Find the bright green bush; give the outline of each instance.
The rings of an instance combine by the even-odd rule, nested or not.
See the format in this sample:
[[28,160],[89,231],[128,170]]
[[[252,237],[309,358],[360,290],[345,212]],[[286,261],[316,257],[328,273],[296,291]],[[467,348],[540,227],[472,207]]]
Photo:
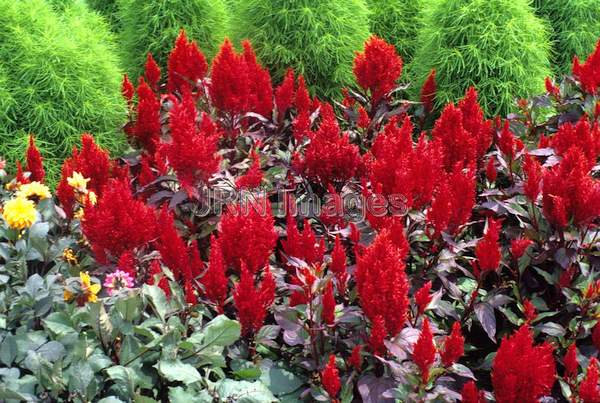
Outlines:
[[271,70],[275,81],[281,80],[288,67],[294,68],[296,72],[304,74],[307,82],[313,91],[320,96],[332,97],[339,94],[340,87],[349,85],[352,81],[352,63],[355,51],[362,49],[363,43],[369,37],[368,17],[369,13],[364,0],[236,0],[235,13],[235,20],[232,24],[233,34],[236,43],[243,39],[250,39],[260,60]]
[[529,0],[437,0],[427,4],[423,11],[423,27],[419,34],[417,50],[411,65],[411,75],[416,81],[417,85],[424,82],[431,69],[435,67],[438,89],[436,101],[440,105],[461,98],[468,87],[474,85],[480,93],[480,101],[488,115],[504,115],[514,107],[516,98],[526,97],[544,89],[544,78],[550,74],[548,30],[545,23],[535,15]]
[[600,36],[600,0],[536,0],[535,4],[540,15],[548,19],[553,29],[552,36],[554,42],[553,63],[555,70],[560,73],[568,73],[571,69],[574,55],[584,58],[593,51],[594,47]]
[[420,25],[419,15],[422,8],[422,0],[368,0],[368,5],[371,12],[370,21],[371,31],[388,42],[395,45],[399,53],[405,62],[409,62],[411,60],[415,50],[416,38]]
[[98,12],[105,17],[110,24],[113,30],[117,30],[119,26],[118,20],[118,5],[117,0],[86,0],[89,6],[94,10]]
[[46,158],[50,178],[55,178],[62,160],[79,140],[81,133],[87,131],[94,134],[100,144],[114,151],[119,150],[124,143],[123,135],[118,132],[125,119],[125,107],[120,92],[121,76],[108,28],[100,16],[90,11],[82,1],[75,1],[58,13],[44,0],[0,0],[0,67],[0,154],[11,160],[21,158],[26,147],[28,133],[33,133]]
[[135,78],[142,72],[147,53],[151,52],[161,68],[166,67],[168,56],[181,29],[185,29],[188,38],[196,41],[199,47],[209,59],[216,54],[229,29],[229,19],[226,6],[223,0],[118,0],[120,12],[120,23],[122,27],[121,39],[123,58],[129,73]]

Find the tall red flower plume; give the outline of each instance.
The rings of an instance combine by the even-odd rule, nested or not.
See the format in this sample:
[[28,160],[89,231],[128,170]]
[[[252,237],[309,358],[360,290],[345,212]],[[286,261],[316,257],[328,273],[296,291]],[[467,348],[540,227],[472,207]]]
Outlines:
[[234,299],[234,303],[238,313],[238,318],[242,328],[242,334],[245,336],[250,336],[256,333],[262,326],[266,317],[269,307],[273,304],[275,295],[275,283],[268,266],[264,271],[263,277],[260,286],[255,285],[255,275],[251,273],[242,261],[240,280],[236,287],[233,295]]
[[454,322],[450,335],[446,337],[443,350],[440,353],[442,362],[445,367],[450,367],[455,363],[463,356],[464,352],[464,338],[462,334],[460,322],[456,321],[458,322]]
[[29,178],[25,176],[22,165],[20,161],[16,161],[16,171],[15,178],[16,182],[21,184],[25,184],[30,182]]
[[321,113],[322,115],[321,124],[318,130],[311,134],[311,141],[305,151],[303,158],[298,155],[294,161],[295,168],[303,172],[309,178],[320,183],[324,186],[335,183],[342,183],[355,176],[361,163],[358,147],[350,143],[348,134],[341,134],[332,106],[326,102],[322,107]]
[[280,86],[275,90],[275,102],[277,110],[279,120],[281,121],[285,115],[288,109],[290,108],[294,101],[295,93],[295,77],[293,69],[288,69],[284,79]]
[[109,263],[109,257],[116,259],[125,252],[144,247],[156,237],[157,229],[155,210],[133,197],[127,179],[115,180],[111,181],[103,195],[99,197],[97,205],[85,207],[85,218],[82,222],[83,233],[89,242],[97,260],[102,264]]
[[545,87],[547,92],[551,95],[557,98],[560,94],[560,88],[559,88],[555,85],[550,77],[546,77],[545,80]]
[[463,114],[461,110],[453,104],[448,104],[444,109],[440,117],[435,123],[432,133],[432,138],[440,143],[444,157],[444,166],[447,171],[454,169],[457,164],[468,165],[476,159],[476,141],[463,126]]
[[360,305],[368,318],[373,322],[379,317],[383,318],[385,334],[392,337],[398,334],[404,325],[408,303],[408,284],[405,272],[404,259],[407,253],[407,249],[399,249],[394,243],[388,230],[383,230],[376,238],[374,242],[367,248],[362,256],[357,257],[357,267],[355,275]]
[[341,242],[340,238],[336,236],[333,249],[331,253],[331,260],[330,269],[334,274],[338,288],[339,295],[345,295],[346,285],[349,275],[346,268],[347,260],[346,253],[344,247]]
[[336,400],[335,399],[341,388],[341,383],[338,370],[336,366],[336,360],[334,354],[330,355],[326,366],[321,374],[321,381],[324,388],[332,400]]
[[384,342],[387,335],[384,318],[380,314],[372,320],[372,325],[369,338],[369,345],[371,350],[374,355],[384,356],[386,352],[386,347]]
[[489,182],[492,183],[496,181],[497,177],[496,160],[494,157],[490,157],[486,166],[486,176]]
[[333,325],[335,320],[335,314],[336,302],[334,296],[333,285],[331,280],[326,287],[323,294],[322,307],[322,318],[324,323],[328,325]]
[[148,85],[143,78],[140,78],[139,84],[137,90],[138,97],[137,112],[137,116],[133,130],[129,133],[150,153],[154,153],[159,142],[161,133],[160,113],[161,105],[159,100],[153,90]]
[[471,380],[464,385],[461,394],[461,399],[462,403],[485,403],[486,400],[478,390],[474,381]]
[[420,99],[423,104],[426,113],[430,113],[433,109],[437,89],[436,78],[436,70],[432,69],[429,75],[425,81],[422,87],[421,92]]
[[216,305],[219,313],[223,313],[224,303],[227,297],[228,285],[228,279],[226,275],[226,269],[220,243],[218,239],[213,236],[211,239],[211,243],[208,268],[201,280],[204,287],[205,296],[213,303]]
[[425,317],[419,337],[413,347],[413,360],[420,370],[422,382],[427,383],[429,379],[430,371],[435,359],[436,349],[433,339],[433,336],[430,327],[429,320]]
[[502,403],[535,403],[541,397],[550,393],[556,377],[556,372],[552,346],[547,343],[534,347],[532,333],[528,326],[522,326],[513,336],[503,338],[493,363],[492,372],[492,382],[497,402]]
[[131,275],[131,277],[135,279],[137,275],[137,270],[135,258],[131,251],[127,251],[120,255],[117,265],[118,269],[123,271]]
[[598,387],[599,377],[598,360],[593,356],[590,360],[585,378],[581,381],[579,388],[579,396],[583,403],[595,403],[600,402],[600,390]]
[[197,81],[203,79],[207,73],[208,67],[205,56],[198,48],[196,42],[189,42],[184,31],[182,29],[176,40],[174,49],[170,52],[168,63],[168,84],[167,82],[168,91],[172,93],[177,92],[182,93],[187,90],[192,91],[196,85]]
[[525,238],[518,238],[520,239],[515,239],[511,241],[511,246],[510,250],[512,255],[514,259],[518,261],[525,253],[529,246],[533,244],[532,240]]
[[526,176],[526,179],[524,183],[524,193],[530,201],[535,202],[541,190],[542,173],[542,167],[540,163],[533,157],[529,155],[526,155],[523,169]]
[[260,164],[260,156],[253,149],[250,156],[252,161],[252,165],[245,174],[236,179],[236,186],[241,189],[253,189],[257,188],[262,184],[264,176]]
[[37,181],[43,183],[45,176],[45,171],[43,167],[43,159],[40,152],[36,146],[32,134],[29,137],[29,145],[26,152],[26,163],[27,170],[30,174],[29,181]]
[[458,106],[462,113],[463,119],[463,127],[471,136],[474,140],[475,150],[475,154],[477,161],[481,160],[490,147],[492,140],[492,121],[484,119],[484,114],[482,109],[478,102],[478,94],[474,87],[470,87],[466,92],[465,97],[459,102]]
[[219,236],[224,259],[227,265],[239,271],[243,262],[251,273],[255,273],[261,268],[266,266],[277,241],[277,235],[275,231],[270,202],[265,197],[260,199],[244,201],[241,205],[230,205],[221,218]]
[[432,299],[432,295],[430,293],[432,285],[431,281],[426,282],[415,294],[415,302],[417,306],[418,310],[418,315],[422,315],[424,313]]
[[578,368],[579,366],[577,358],[577,347],[574,341],[568,348],[564,358],[565,374],[565,378],[570,379],[575,379],[578,373]]
[[295,218],[290,214],[287,215],[287,239],[282,241],[283,250],[287,256],[300,259],[310,265],[314,265],[323,261],[324,249],[324,245],[323,240],[317,241],[316,235],[307,219],[304,220],[304,227],[302,231],[298,229]]
[[135,94],[135,90],[134,86],[129,79],[128,75],[124,73],[121,86],[121,92],[123,96],[127,101],[128,105],[132,105],[133,98]]
[[97,197],[101,197],[106,186],[111,176],[111,162],[108,152],[104,150],[95,143],[93,137],[88,134],[83,134],[81,140],[81,150],[74,148],[71,157],[66,159],[63,163],[61,176],[61,180],[57,186],[57,195],[61,205],[69,217],[72,216],[75,197],[73,189],[68,183],[68,178],[72,176],[74,172],[78,172],[86,178],[90,179],[87,185],[87,189],[96,193]]
[[150,52],[147,55],[145,66],[145,71],[144,75],[146,80],[154,91],[158,91],[158,86],[161,76],[161,71],[158,65]]
[[247,111],[256,112],[270,120],[273,108],[273,91],[271,79],[269,71],[258,63],[253,49],[249,41],[243,41],[242,45],[244,49],[243,54],[243,58],[247,74],[249,90],[249,96],[246,107]]
[[358,111],[359,117],[357,123],[357,127],[361,128],[362,129],[366,129],[370,126],[371,122],[371,120],[367,112],[364,108],[364,107],[360,106]]
[[589,162],[590,170],[595,164],[597,159],[600,154],[600,130],[597,123],[591,126],[586,115],[582,117],[575,126],[569,122],[561,125],[555,135],[550,138],[550,145],[555,151],[559,155],[564,157],[571,148],[576,147],[583,153]]
[[478,269],[482,272],[497,270],[500,264],[501,254],[499,239],[501,227],[501,220],[488,219],[488,227],[483,238],[478,241],[475,250],[475,255],[477,259],[477,263]]
[[174,106],[170,113],[171,142],[163,145],[162,150],[168,161],[175,171],[182,186],[190,195],[197,195],[197,184],[202,183],[207,183],[211,176],[218,171],[221,159],[217,154],[220,135],[215,125],[207,114],[203,113],[198,127],[196,122],[197,114],[195,103],[190,93],[186,92],[182,101]]
[[509,123],[507,119],[499,135],[497,143],[500,150],[504,155],[508,161],[513,161],[517,150],[517,142],[514,135],[510,129]]
[[354,62],[353,72],[357,82],[364,90],[369,90],[371,94],[371,98],[372,105],[376,105],[393,89],[402,72],[403,62],[400,56],[397,54],[394,46],[387,43],[376,36],[373,36],[366,41],[363,53],[357,53]]
[[595,94],[600,84],[600,41],[598,41],[594,51],[586,60],[582,65],[577,56],[574,57],[572,70],[574,75],[581,84],[582,88],[587,92],[591,94]]

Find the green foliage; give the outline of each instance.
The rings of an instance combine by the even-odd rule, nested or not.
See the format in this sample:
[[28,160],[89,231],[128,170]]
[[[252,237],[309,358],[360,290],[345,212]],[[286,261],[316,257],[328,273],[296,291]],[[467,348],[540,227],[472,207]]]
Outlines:
[[409,62],[414,54],[416,38],[420,25],[419,15],[422,8],[422,0],[368,0],[368,4],[371,11],[370,22],[371,20],[371,31],[388,42],[396,46],[398,52],[405,62]]
[[432,68],[436,68],[438,85],[437,106],[460,99],[468,87],[474,85],[480,93],[480,101],[488,115],[505,114],[514,108],[515,100],[542,91],[544,87],[544,78],[550,74],[548,30],[543,21],[536,17],[528,0],[438,0],[427,4],[423,12],[423,27],[418,38],[418,47],[411,66],[411,76],[416,79],[416,91],[425,80]]
[[363,43],[369,37],[368,17],[369,13],[364,0],[237,0],[235,20],[232,26],[234,40],[250,39],[261,62],[267,66],[273,74],[275,82],[281,80],[288,67],[294,68],[296,72],[304,74],[308,84],[318,96],[333,97],[338,96],[340,88],[352,83],[352,63],[355,51],[362,49]]
[[87,131],[94,134],[99,143],[113,151],[121,149],[125,141],[118,128],[125,120],[125,108],[120,92],[120,73],[109,30],[101,17],[89,11],[86,5],[78,0],[66,5],[63,12],[57,13],[47,2],[40,0],[27,0],[16,2],[9,0],[0,0],[0,64],[0,154],[11,160],[22,158],[27,142],[28,133],[33,133],[46,159],[46,166],[51,179],[55,179],[63,159],[78,142],[82,132]]
[[552,61],[556,72],[561,73],[567,73],[571,71],[573,55],[584,58],[593,51],[594,47],[600,36],[600,0],[536,0],[535,4],[540,15],[548,19],[553,29],[552,38],[555,42]]
[[196,41],[200,48],[209,59],[216,54],[229,29],[229,19],[225,3],[221,0],[118,0],[120,12],[120,22],[122,27],[121,38],[123,56],[128,71],[132,77],[137,77],[142,72],[147,53],[151,52],[161,68],[166,67],[168,56],[181,29],[185,29],[188,38]]
[[107,19],[114,31],[118,30],[119,25],[118,20],[118,5],[117,0],[86,0],[86,1],[90,8],[97,11]]

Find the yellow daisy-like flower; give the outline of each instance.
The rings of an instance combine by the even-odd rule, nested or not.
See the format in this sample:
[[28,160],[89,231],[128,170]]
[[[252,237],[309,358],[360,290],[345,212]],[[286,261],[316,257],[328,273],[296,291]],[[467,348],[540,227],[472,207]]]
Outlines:
[[73,215],[74,218],[81,221],[84,219],[84,209],[82,208],[80,208],[76,210]]
[[45,185],[39,182],[35,181],[30,183],[21,185],[19,189],[16,194],[17,197],[21,197],[35,201],[51,198],[51,194],[49,188]]
[[2,215],[9,227],[13,229],[22,230],[31,227],[36,220],[37,216],[34,202],[30,200],[21,197],[17,197],[8,201],[5,203]]
[[91,279],[88,272],[80,272],[81,291],[77,293],[73,293],[70,289],[65,289],[63,294],[64,300],[68,302],[74,299],[77,301],[78,305],[83,306],[87,302],[97,302],[98,299],[97,294],[100,292],[101,288],[100,284],[92,284]]
[[71,265],[77,265],[78,261],[77,257],[74,252],[71,248],[68,248],[63,251],[63,259]]
[[72,176],[66,179],[69,186],[80,192],[85,193],[87,192],[87,184],[90,180],[89,178],[85,178],[81,173],[77,172],[73,172]]

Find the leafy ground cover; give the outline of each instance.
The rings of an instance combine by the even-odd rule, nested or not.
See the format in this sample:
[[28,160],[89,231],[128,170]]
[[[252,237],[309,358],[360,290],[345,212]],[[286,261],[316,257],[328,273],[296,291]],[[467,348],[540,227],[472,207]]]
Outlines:
[[436,74],[430,74],[422,89],[420,103],[405,101],[406,87],[400,86],[403,64],[394,46],[372,36],[353,62],[355,85],[345,90],[343,102],[332,104],[310,96],[304,77],[289,71],[280,85],[273,87],[268,71],[259,64],[249,41],[242,44],[240,53],[226,40],[209,66],[196,44],[181,33],[168,59],[168,71],[162,71],[150,56],[137,86],[126,76],[121,86],[130,118],[124,130],[131,147],[123,157],[114,160],[87,133],[65,163],[54,195],[45,184],[44,161],[32,136],[21,169],[2,164],[0,251],[0,398],[7,401],[200,401],[204,402],[391,401],[536,402],[543,398],[559,401],[594,402],[600,400],[597,357],[600,344],[597,222],[600,215],[600,184],[595,177],[600,146],[598,91],[600,80],[600,45],[586,61],[575,61],[572,74],[559,83],[546,80],[546,95],[518,101],[518,114],[486,120],[473,88],[458,102],[436,110]]

